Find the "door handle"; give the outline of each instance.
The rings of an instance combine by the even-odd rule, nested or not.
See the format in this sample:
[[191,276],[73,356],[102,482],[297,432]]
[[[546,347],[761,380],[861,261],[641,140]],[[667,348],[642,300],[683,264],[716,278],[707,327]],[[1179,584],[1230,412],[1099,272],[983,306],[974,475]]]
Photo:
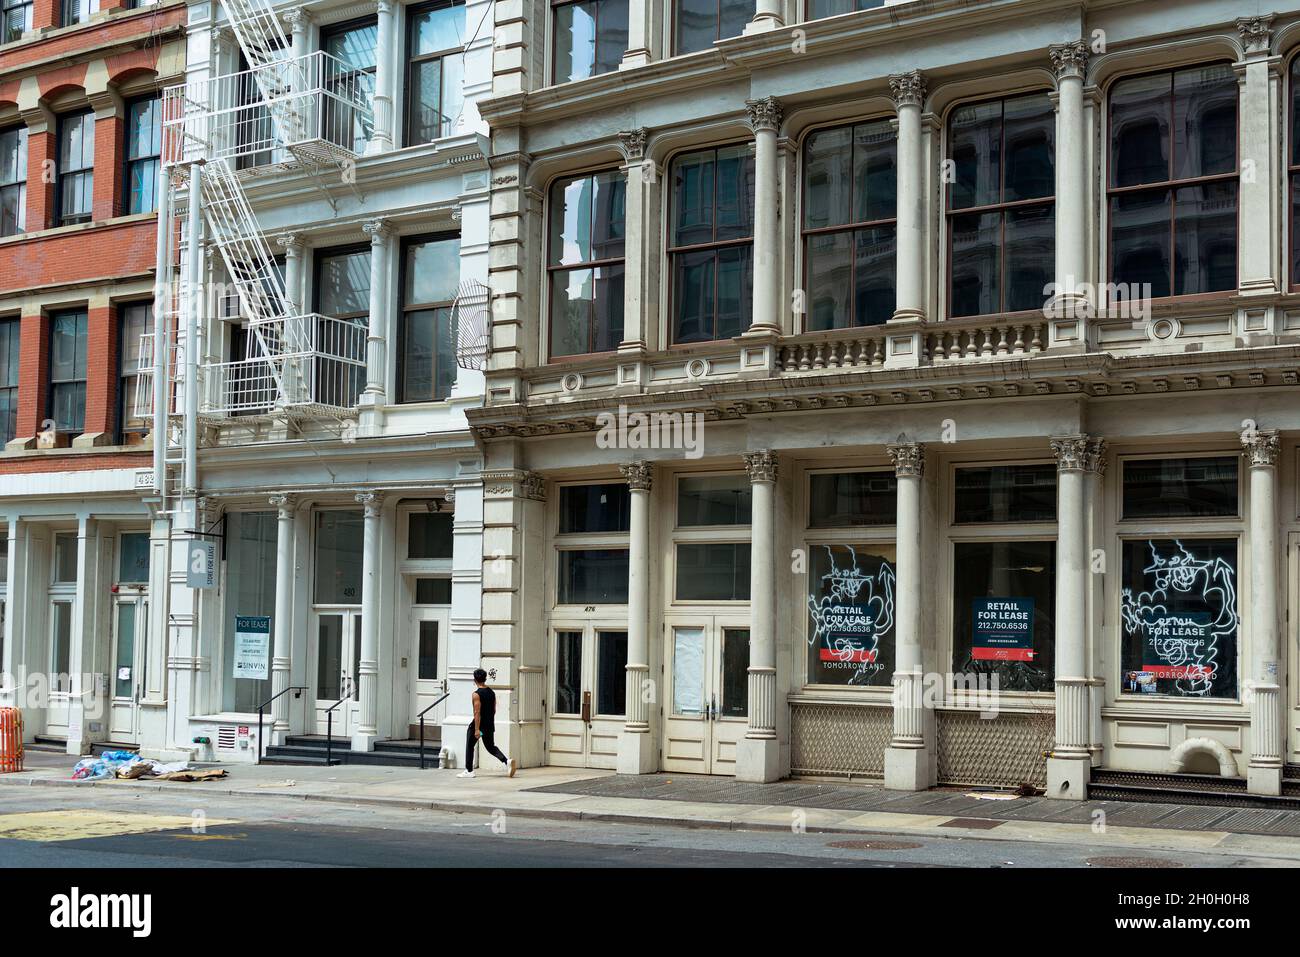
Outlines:
[[718,711],[716,703],[716,695],[711,694],[710,703],[710,721],[716,721],[717,719]]
[[591,691],[584,691],[583,695],[581,715],[582,720],[589,726],[591,722]]

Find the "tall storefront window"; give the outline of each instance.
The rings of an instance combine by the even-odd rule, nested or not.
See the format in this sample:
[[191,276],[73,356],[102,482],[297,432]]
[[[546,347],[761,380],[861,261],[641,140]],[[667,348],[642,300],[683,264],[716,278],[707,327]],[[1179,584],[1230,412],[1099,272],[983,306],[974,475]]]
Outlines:
[[679,527],[745,525],[751,522],[752,500],[751,484],[746,476],[738,474],[715,476],[686,476],[678,479],[677,514]]
[[896,207],[897,140],[890,121],[884,120],[817,131],[809,136],[804,147],[804,267],[806,275],[807,331],[882,324],[892,316],[895,307]]
[[[1237,664],[1240,616],[1238,600],[1240,505],[1238,456],[1232,455],[1123,461],[1122,515],[1126,526],[1138,524],[1122,541],[1120,694],[1233,699],[1238,696]],[[1170,534],[1170,521],[1198,523],[1196,533]],[[1155,522],[1147,534],[1141,534],[1141,521]]]
[[579,80],[617,70],[628,47],[628,0],[580,0],[554,4],[554,83],[561,83]]
[[277,514],[268,512],[229,512],[225,521],[226,571],[223,646],[222,706],[225,711],[246,713],[254,711],[271,696],[271,679],[235,678],[233,669],[236,658],[236,623],[238,618],[253,616],[273,616],[275,612],[277,541]]
[[609,482],[592,484],[560,486],[558,495],[556,604],[561,605],[591,605],[626,604],[628,599],[629,554],[627,538],[630,516],[629,490],[625,482]]
[[1111,280],[1131,298],[1157,298],[1228,290],[1237,288],[1238,202],[1238,79],[1231,64],[1220,63],[1131,78],[1115,83],[1110,96],[1110,175],[1109,179]]
[[1054,688],[1054,653],[1056,541],[1034,541],[954,542],[953,643],[953,669],[956,676],[997,674],[1000,691],[1051,692]]
[[316,512],[315,571],[314,602],[318,604],[341,605],[360,605],[362,593],[364,521],[362,512],[349,510],[328,510]]
[[548,270],[550,286],[550,356],[555,357],[614,351],[623,339],[626,175],[616,170],[558,180],[551,186],[549,208]]
[[1056,518],[1056,466],[1048,464],[962,468],[956,470],[954,524],[985,524],[1009,522],[1051,522]]
[[673,46],[674,54],[679,55],[709,49],[718,40],[739,36],[755,14],[755,0],[674,0]]
[[881,470],[811,474],[809,484],[809,528],[830,529],[852,526],[875,526],[895,524],[897,511],[897,481],[893,472]]
[[808,680],[811,684],[889,687],[894,673],[895,634],[894,627],[896,573],[893,547],[879,544],[854,544],[822,543],[809,545],[808,582]]
[[438,138],[455,134],[463,106],[465,19],[465,3],[440,0],[433,4],[412,10],[409,14],[408,48],[410,61],[407,98],[408,110],[406,146],[429,143]]
[[1234,699],[1237,695],[1237,658],[1239,619],[1237,594],[1238,546],[1236,538],[1150,538],[1123,542],[1121,694]]
[[1036,93],[1008,99],[960,106],[952,113],[948,131],[953,177],[948,196],[948,224],[950,265],[949,316],[958,317],[1042,309],[1054,274],[1055,186],[1054,157],[1055,111],[1047,93]]
[[672,342],[679,344],[737,337],[748,328],[752,314],[754,186],[754,154],[752,144],[741,144],[679,155],[672,163],[672,212],[668,251],[672,281]]
[[460,272],[460,236],[452,235],[413,240],[404,243],[402,312],[400,318],[398,364],[399,402],[438,401],[449,397],[456,383],[456,330],[453,323],[453,304],[457,295]]
[[[677,528],[687,533],[675,545],[675,599],[679,601],[748,601],[750,597],[751,546],[748,541],[727,541],[737,528],[746,528],[751,524],[752,504],[751,484],[745,474],[682,476],[677,481]],[[714,529],[717,533],[702,541],[696,529]]]

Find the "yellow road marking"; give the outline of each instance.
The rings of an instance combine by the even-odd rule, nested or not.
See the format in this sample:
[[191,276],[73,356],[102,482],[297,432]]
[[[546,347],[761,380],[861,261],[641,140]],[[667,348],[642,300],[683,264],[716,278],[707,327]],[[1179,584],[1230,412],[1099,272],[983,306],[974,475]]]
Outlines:
[[198,824],[205,827],[239,823],[238,821],[205,817],[195,819],[190,816],[111,812],[88,809],[65,809],[56,811],[26,812],[0,815],[0,839],[15,839],[45,842],[64,841],[184,829],[188,830]]

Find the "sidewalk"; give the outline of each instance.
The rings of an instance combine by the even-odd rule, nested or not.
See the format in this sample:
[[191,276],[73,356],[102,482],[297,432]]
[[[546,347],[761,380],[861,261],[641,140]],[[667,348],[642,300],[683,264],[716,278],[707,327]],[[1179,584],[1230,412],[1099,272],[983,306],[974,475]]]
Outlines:
[[548,767],[523,770],[512,780],[492,767],[473,780],[459,779],[451,768],[425,771],[365,766],[316,767],[229,765],[226,779],[194,783],[134,781],[75,782],[70,779],[72,760],[62,755],[29,755],[28,771],[0,775],[0,787],[33,786],[185,793],[192,799],[198,791],[253,798],[289,798],[478,814],[500,811],[525,817],[744,830],[791,830],[853,834],[905,833],[916,836],[1109,846],[1131,850],[1184,850],[1300,862],[1300,812],[1115,802],[1072,802],[1030,798],[985,801],[959,789],[916,793],[887,791],[880,786],[799,780],[765,784],[743,784],[732,779],[666,774],[621,777],[611,772]]

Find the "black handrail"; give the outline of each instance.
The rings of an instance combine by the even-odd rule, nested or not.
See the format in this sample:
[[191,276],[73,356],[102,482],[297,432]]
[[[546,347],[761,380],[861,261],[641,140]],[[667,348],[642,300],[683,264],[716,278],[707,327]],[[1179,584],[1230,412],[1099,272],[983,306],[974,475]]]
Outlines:
[[266,707],[270,705],[281,696],[290,691],[295,691],[295,698],[301,698],[301,692],[308,690],[306,686],[291,686],[283,689],[258,706],[258,712],[259,719],[258,726],[258,750],[256,763],[260,765],[264,752],[264,712]]
[[425,770],[425,753],[424,738],[425,716],[428,711],[440,704],[450,696],[450,692],[446,692],[418,714],[419,722],[419,751],[420,769]]
[[349,687],[347,693],[326,710],[327,720],[327,759],[326,763],[327,767],[333,766],[332,757],[332,721],[333,711],[341,704],[352,699],[353,695],[353,691],[351,685],[351,679],[349,679]]

